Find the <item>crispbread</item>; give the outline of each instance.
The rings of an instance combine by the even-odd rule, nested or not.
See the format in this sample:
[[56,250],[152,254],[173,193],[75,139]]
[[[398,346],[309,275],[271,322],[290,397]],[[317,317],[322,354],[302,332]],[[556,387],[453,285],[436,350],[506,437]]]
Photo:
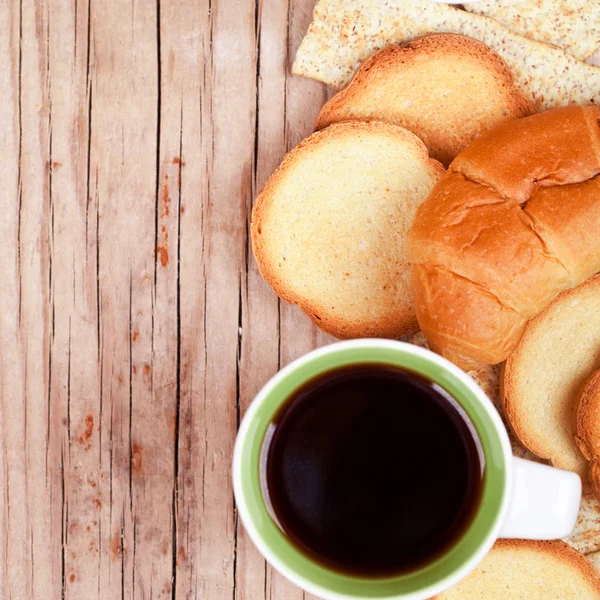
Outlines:
[[491,17],[516,33],[535,40],[559,46],[581,60],[587,60],[600,46],[600,1],[596,0],[484,0],[476,3],[470,3],[463,5],[466,10]]
[[350,84],[327,102],[317,118],[316,130],[336,122],[350,120],[378,120],[402,126],[416,134],[427,145],[431,156],[448,165],[461,150],[482,133],[503,122],[531,114],[534,109],[515,85],[512,73],[500,56],[483,43],[468,37],[451,34],[435,34],[421,38],[401,47],[390,46],[379,51],[364,62]]
[[518,344],[527,321],[543,311],[559,293],[579,284],[600,271],[600,245],[597,240],[600,229],[600,106],[568,106],[501,124],[473,141],[452,163],[449,169],[417,212],[409,237],[409,257],[413,265],[413,285],[418,321],[432,348],[460,366],[471,368],[474,362],[493,364],[505,361]]
[[600,596],[600,579],[587,559],[562,541],[499,540],[473,573],[449,590],[437,596],[436,600],[597,600]]
[[417,208],[427,196],[444,171],[440,163],[429,158],[425,146],[415,135],[400,127],[377,122],[346,122],[333,125],[309,137],[288,154],[281,165],[271,177],[256,201],[252,222],[252,245],[261,273],[283,300],[299,306],[319,327],[340,338],[375,336],[395,338],[417,330],[411,279],[411,267],[407,258],[407,234]]
[[[593,493],[591,487],[586,486],[583,491],[582,498],[582,502],[577,522],[573,532],[564,540],[581,553],[588,555],[594,552],[600,553],[600,498]],[[600,559],[598,565],[598,572],[600,575]]]
[[586,480],[587,462],[578,449],[573,437],[575,432],[575,411],[577,394],[583,383],[600,365],[600,275],[596,275],[578,286],[562,293],[542,312],[527,325],[521,340],[505,365],[503,380],[503,408],[512,428],[522,443],[536,455],[551,461],[555,466],[577,472]]
[[576,435],[575,440],[580,450],[589,463],[588,473],[591,486],[600,499],[600,379],[600,370],[597,370],[589,377],[580,389],[576,403],[577,410],[576,415]]
[[457,33],[477,39],[494,49],[507,63],[513,72],[517,84],[539,111],[567,104],[586,104],[600,101],[600,69],[582,62],[558,47],[530,40],[509,30],[493,19],[434,2],[415,2],[411,0],[320,0],[315,8],[313,21],[297,53],[293,68],[294,73],[313,78],[339,88],[348,83],[363,61],[375,51],[389,45],[405,42],[430,33]]

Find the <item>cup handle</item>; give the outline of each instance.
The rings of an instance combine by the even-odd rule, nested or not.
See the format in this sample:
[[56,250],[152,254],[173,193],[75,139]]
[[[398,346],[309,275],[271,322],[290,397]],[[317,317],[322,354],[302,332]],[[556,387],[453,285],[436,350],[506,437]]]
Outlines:
[[513,456],[512,480],[512,490],[507,515],[501,528],[500,537],[542,540],[560,539],[570,534],[576,522],[581,501],[582,488],[581,479],[577,474],[519,458]]

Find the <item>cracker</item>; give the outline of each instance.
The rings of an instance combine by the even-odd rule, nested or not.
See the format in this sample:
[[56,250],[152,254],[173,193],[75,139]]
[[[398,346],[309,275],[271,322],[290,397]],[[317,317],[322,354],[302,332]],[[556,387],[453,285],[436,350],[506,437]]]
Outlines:
[[416,3],[411,0],[320,0],[315,8],[313,22],[299,48],[293,67],[293,73],[313,78],[339,88],[345,86],[365,59],[376,50],[391,44],[401,43],[434,32],[444,32],[461,34],[480,40],[500,54],[512,69],[517,83],[538,110],[546,110],[557,106],[600,102],[600,69],[581,62],[560,48],[540,42],[532,41],[511,31],[493,19],[433,2]]
[[583,554],[587,554],[595,552],[600,552],[600,502],[590,490],[586,490],[583,495],[580,509],[577,521],[573,531],[565,540],[570,545]]
[[484,0],[480,2],[465,4],[465,10],[492,17],[514,32],[531,39],[559,46],[580,60],[587,60],[600,46],[600,0]]

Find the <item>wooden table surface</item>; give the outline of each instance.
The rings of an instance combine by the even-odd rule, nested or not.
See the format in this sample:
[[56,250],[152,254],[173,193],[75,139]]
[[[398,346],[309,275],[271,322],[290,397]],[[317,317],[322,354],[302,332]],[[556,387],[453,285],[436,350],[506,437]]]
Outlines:
[[260,278],[247,241],[252,199],[286,152],[309,132],[328,91],[321,85],[289,75],[291,59],[310,21],[314,0],[9,0],[0,2],[1,239],[3,256],[0,296],[1,493],[0,594],[1,600],[149,598],[261,600],[309,598],[268,568],[237,522],[229,468],[237,425],[254,394],[280,366],[328,340],[297,310],[282,304]]
[[[323,85],[290,75],[291,61],[309,23],[315,0],[0,0],[0,238],[4,255],[0,284],[0,600],[224,599],[243,600],[315,600],[269,569],[246,535],[235,510],[230,474],[233,444],[240,419],[256,392],[283,364],[333,339],[315,329],[302,313],[280,302],[260,276],[249,248],[248,234],[252,201],[285,152],[310,133],[318,110],[330,93]],[[600,564],[600,520],[594,507],[574,542]]]

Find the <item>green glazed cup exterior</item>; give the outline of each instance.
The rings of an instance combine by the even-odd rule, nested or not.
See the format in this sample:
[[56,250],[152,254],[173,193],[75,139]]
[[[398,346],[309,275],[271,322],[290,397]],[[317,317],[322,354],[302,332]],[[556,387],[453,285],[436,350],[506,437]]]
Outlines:
[[[340,342],[314,351],[295,361],[276,374],[257,395],[243,419],[235,445],[233,464],[233,485],[239,515],[251,539],[271,565],[288,579],[307,591],[327,600],[362,600],[366,599],[425,600],[447,589],[466,576],[482,559],[496,540],[507,509],[510,492],[512,452],[506,430],[493,404],[471,378],[447,360],[425,349],[402,342],[374,339]],[[368,362],[398,366],[422,374],[439,385],[454,397],[466,412],[478,432],[485,458],[485,470],[481,502],[469,528],[446,553],[428,565],[408,573],[388,578],[369,578],[338,573],[314,562],[292,544],[271,517],[263,497],[260,474],[261,451],[266,432],[280,405],[302,384],[319,374],[344,365]],[[439,489],[440,504],[444,501],[444,489]]]

